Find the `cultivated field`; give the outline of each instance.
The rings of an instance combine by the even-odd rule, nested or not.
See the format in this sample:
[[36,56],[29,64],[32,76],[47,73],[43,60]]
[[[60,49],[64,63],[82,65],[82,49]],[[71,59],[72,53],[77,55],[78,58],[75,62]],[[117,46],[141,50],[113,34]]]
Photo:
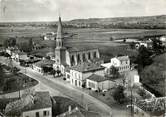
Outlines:
[[[136,53],[136,52],[127,48],[128,45],[117,43],[110,41],[110,38],[118,39],[125,38],[141,37],[144,35],[155,35],[166,34],[166,30],[156,30],[136,29],[102,29],[96,28],[92,29],[86,28],[79,29],[67,28],[63,30],[65,31],[63,32],[67,32],[67,38],[65,38],[65,45],[68,46],[73,46],[77,47],[84,46],[88,46],[92,47],[99,48],[102,54],[108,55],[127,54],[132,55]],[[56,44],[51,41],[44,41],[42,35],[47,32],[56,32],[57,29],[52,27],[35,27],[29,26],[15,27],[9,26],[11,27],[0,27],[0,44],[3,44],[3,41],[11,37],[17,38],[17,42],[19,43],[20,42],[26,41],[30,38],[32,38],[34,42],[47,46],[56,46],[54,45]]]

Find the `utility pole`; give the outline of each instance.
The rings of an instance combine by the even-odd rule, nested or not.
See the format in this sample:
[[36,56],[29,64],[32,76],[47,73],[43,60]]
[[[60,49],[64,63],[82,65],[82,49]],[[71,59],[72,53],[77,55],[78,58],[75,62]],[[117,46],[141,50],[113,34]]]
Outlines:
[[[165,85],[166,81],[166,78],[164,77],[164,95],[166,98],[166,83]],[[164,113],[163,117],[165,117],[166,109],[166,103],[165,105],[166,99],[164,99]],[[164,76],[166,75],[162,75]]]
[[133,105],[134,107],[133,102],[133,96],[132,91],[132,87],[130,87],[131,91],[130,89],[131,93],[131,117],[134,117],[133,112]]
[[134,108],[133,101],[133,93],[132,88],[133,86],[132,81],[132,77],[130,77],[130,86],[131,98],[131,117],[134,117],[134,113],[133,112]]

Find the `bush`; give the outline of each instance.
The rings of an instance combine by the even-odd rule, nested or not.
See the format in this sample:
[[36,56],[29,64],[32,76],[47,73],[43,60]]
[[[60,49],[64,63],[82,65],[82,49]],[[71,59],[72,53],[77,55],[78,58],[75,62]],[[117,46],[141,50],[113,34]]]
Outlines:
[[126,98],[124,94],[124,88],[122,86],[118,86],[114,92],[113,95],[114,100],[116,100],[119,104],[123,104],[125,102]]

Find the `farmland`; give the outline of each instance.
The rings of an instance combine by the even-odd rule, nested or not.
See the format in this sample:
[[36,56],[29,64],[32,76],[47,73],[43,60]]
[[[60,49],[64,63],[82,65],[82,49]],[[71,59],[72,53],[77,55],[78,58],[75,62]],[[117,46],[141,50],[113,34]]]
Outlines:
[[[166,34],[166,30],[158,29],[153,29],[149,30],[145,29],[112,29],[92,28],[65,28],[63,32],[67,33],[67,37],[65,39],[65,45],[68,46],[73,46],[77,47],[84,46],[88,46],[92,47],[99,48],[102,54],[108,55],[110,56],[120,54],[135,54],[135,51],[131,50],[128,50],[126,44],[122,44],[111,41],[110,42],[110,38],[116,39],[127,38],[138,38],[143,36],[144,35],[157,35]],[[26,41],[30,38],[32,38],[34,42],[47,46],[53,46],[56,44],[51,41],[44,41],[43,38],[43,34],[47,32],[56,32],[57,29],[53,27],[43,26],[35,26],[37,27],[31,26],[26,26],[28,25],[24,26],[12,26],[0,27],[0,44],[4,44],[3,43],[4,40],[12,37],[16,38],[18,43]]]

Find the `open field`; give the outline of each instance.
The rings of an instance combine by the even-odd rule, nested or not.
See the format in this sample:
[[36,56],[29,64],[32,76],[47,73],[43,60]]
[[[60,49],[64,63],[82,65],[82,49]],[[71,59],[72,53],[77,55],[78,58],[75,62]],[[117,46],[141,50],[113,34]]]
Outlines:
[[[110,41],[110,38],[119,39],[124,38],[128,38],[141,37],[144,35],[157,35],[166,34],[166,30],[157,29],[153,30],[139,29],[109,29],[89,28],[82,28],[78,29],[72,28],[67,28],[63,30],[69,34],[70,35],[66,38],[65,39],[65,45],[68,46],[73,46],[77,47],[84,46],[88,46],[92,47],[99,48],[102,54],[105,54],[110,56],[120,54],[126,54],[131,55],[135,54],[135,51],[131,50],[130,51],[127,47],[128,45],[117,43]],[[43,34],[47,32],[56,32],[57,29],[52,27],[47,27],[41,26],[43,27],[25,26],[21,26],[23,27],[0,27],[0,44],[3,44],[3,41],[11,37],[17,38],[17,41],[18,43],[26,41],[30,38],[32,38],[34,42],[47,46],[55,46],[55,42],[53,41],[44,41],[42,37]]]

